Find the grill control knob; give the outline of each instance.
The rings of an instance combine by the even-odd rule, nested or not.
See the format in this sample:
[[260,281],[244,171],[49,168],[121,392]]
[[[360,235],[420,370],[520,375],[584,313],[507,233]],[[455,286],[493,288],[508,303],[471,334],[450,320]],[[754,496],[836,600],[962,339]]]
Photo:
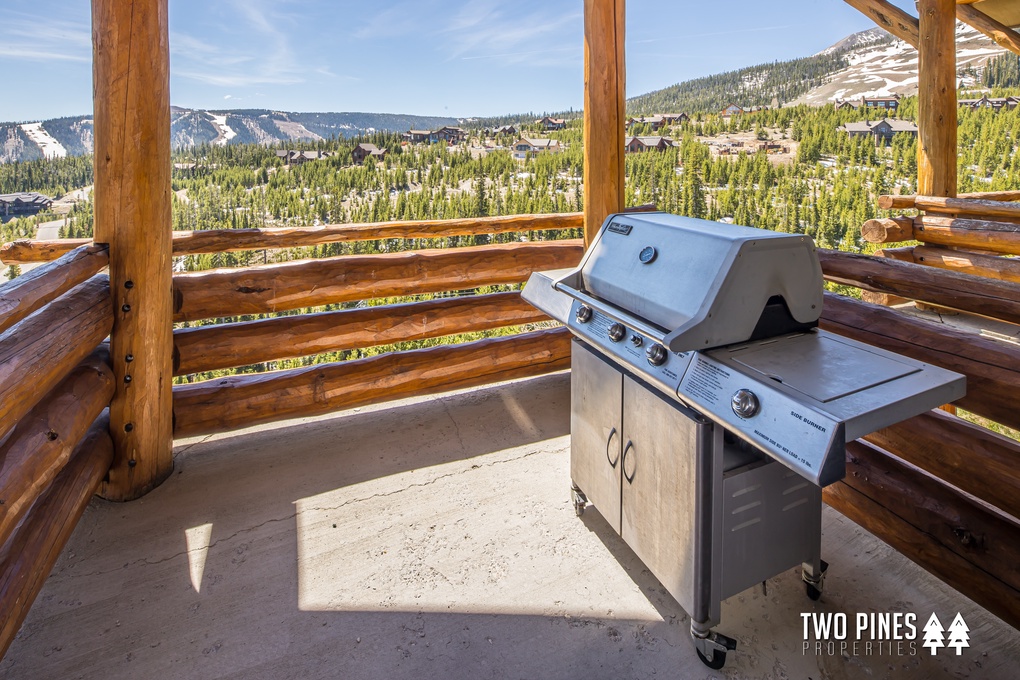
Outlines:
[[756,415],[760,409],[760,403],[756,395],[748,389],[740,389],[735,392],[731,398],[731,407],[734,413],[743,418],[750,418]]
[[575,314],[576,320],[580,323],[586,323],[590,321],[593,315],[593,310],[589,307],[585,305],[580,305]]
[[635,347],[640,347],[643,343],[643,339],[639,334],[635,334],[631,336],[630,341]]
[[619,342],[626,336],[626,327],[619,323],[613,323],[608,330],[609,339],[613,342]]
[[666,361],[668,354],[665,348],[659,344],[651,344],[646,350],[646,357],[649,363],[654,366],[660,366]]

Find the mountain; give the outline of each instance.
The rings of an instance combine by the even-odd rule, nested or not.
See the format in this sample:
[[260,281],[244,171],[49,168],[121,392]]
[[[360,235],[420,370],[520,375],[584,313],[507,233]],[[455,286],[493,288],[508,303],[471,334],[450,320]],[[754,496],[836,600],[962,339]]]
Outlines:
[[[174,149],[205,143],[221,145],[228,144],[255,143],[267,145],[292,141],[313,141],[335,137],[352,137],[377,131],[405,131],[409,129],[429,129],[459,124],[456,118],[373,113],[298,113],[256,109],[216,111],[171,107],[171,142]],[[90,116],[74,116],[43,121],[22,123],[0,123],[0,163],[91,153],[93,148],[93,122]]]
[[[667,112],[717,112],[732,102],[744,107],[771,105],[775,99],[780,105],[801,104],[821,105],[838,98],[843,99],[896,94],[913,95],[917,89],[917,50],[878,27],[853,34],[815,55],[789,61],[768,63],[687,81],[630,99],[626,105],[630,115]],[[957,23],[957,62],[961,82],[966,86],[975,84],[982,68],[989,59],[1006,51],[972,27]]]

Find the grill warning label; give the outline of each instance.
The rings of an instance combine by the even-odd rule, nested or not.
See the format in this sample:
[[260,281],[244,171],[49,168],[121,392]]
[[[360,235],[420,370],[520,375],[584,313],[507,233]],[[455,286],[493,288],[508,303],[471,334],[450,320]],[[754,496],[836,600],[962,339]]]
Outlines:
[[686,376],[683,383],[685,392],[691,397],[702,401],[707,405],[715,405],[719,402],[723,387],[723,382],[730,380],[730,373],[721,366],[707,361],[699,355],[694,365]]

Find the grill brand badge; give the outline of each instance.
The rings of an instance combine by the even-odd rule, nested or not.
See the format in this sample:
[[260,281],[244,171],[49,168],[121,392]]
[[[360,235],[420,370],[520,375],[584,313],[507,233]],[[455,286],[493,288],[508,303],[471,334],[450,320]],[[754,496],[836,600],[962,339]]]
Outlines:
[[911,612],[881,613],[857,613],[851,617],[847,613],[814,612],[801,614],[803,630],[803,654],[854,656],[915,656],[920,653],[929,653],[934,656],[940,653],[961,655],[964,648],[970,647],[969,627],[961,613],[957,613],[946,628],[934,611],[921,627],[917,615]]

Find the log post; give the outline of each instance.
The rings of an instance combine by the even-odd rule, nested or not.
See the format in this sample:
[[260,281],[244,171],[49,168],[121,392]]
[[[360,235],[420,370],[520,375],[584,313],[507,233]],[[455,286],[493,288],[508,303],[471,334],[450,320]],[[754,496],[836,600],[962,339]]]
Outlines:
[[583,129],[584,157],[584,221],[585,243],[590,244],[608,215],[622,210],[625,204],[624,191],[625,44],[625,0],[584,0],[584,106]]
[[957,100],[956,95],[955,0],[919,0],[917,4],[919,13],[918,71],[919,75],[918,94],[918,194],[951,197],[957,196]]
[[118,388],[110,408],[110,430],[115,446],[114,463],[100,493],[111,501],[137,498],[157,485],[172,472],[172,353],[169,50],[167,0],[93,0],[95,179],[95,242],[109,244],[111,285],[115,319],[111,340],[111,355]]

